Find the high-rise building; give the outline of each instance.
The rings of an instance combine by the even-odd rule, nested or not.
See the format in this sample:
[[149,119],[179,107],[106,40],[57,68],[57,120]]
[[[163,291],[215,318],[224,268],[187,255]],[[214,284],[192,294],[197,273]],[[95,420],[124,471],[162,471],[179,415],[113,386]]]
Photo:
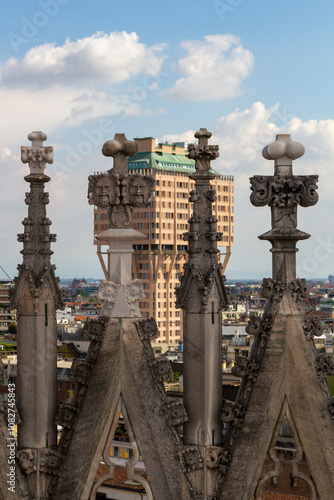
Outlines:
[[14,286],[14,283],[9,281],[0,281],[0,333],[9,333],[9,325],[12,323],[16,323],[16,315],[14,311],[9,311],[10,295],[12,290]]
[[[128,158],[128,169],[133,173],[153,176],[155,188],[150,206],[135,209],[133,213],[133,228],[147,235],[147,240],[134,245],[133,264],[133,277],[141,279],[147,296],[139,304],[143,317],[155,317],[160,333],[159,342],[177,342],[183,339],[182,311],[176,308],[174,291],[183,272],[183,265],[187,260],[187,241],[183,241],[183,234],[188,231],[188,220],[191,216],[190,192],[194,189],[196,183],[187,176],[195,171],[195,162],[187,157],[187,143],[157,144],[153,137],[135,139],[138,145],[138,152],[132,157]],[[218,219],[217,231],[222,233],[222,261],[224,274],[234,242],[234,176],[217,174],[211,184],[216,193],[216,200],[213,205],[213,214]],[[107,210],[94,207],[94,235],[109,228]],[[98,243],[98,252],[104,252]]]

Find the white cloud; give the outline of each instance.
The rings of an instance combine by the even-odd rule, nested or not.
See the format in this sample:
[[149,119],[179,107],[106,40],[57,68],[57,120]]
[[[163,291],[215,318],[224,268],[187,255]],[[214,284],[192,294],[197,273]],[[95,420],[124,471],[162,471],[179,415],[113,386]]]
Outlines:
[[[334,180],[332,174],[334,159],[334,120],[314,120],[304,121],[289,114],[277,104],[268,109],[262,102],[256,102],[249,109],[237,110],[221,117],[212,131],[213,135],[209,142],[220,146],[220,157],[212,163],[212,167],[223,174],[234,175],[235,183],[235,244],[227,270],[227,277],[249,277],[270,275],[271,257],[268,244],[258,241],[257,236],[270,229],[270,207],[257,208],[252,206],[249,201],[250,189],[249,177],[255,175],[274,175],[274,162],[266,160],[262,157],[262,148],[274,141],[277,133],[290,133],[292,140],[300,142],[305,146],[306,154],[294,162],[293,169],[295,175],[319,175],[319,203],[313,207],[298,209],[298,228],[311,234],[311,238],[298,244],[299,252],[297,256],[297,276],[306,278],[325,277],[332,272],[334,248],[330,225],[331,215],[333,211]],[[182,134],[164,136],[165,141],[194,141],[193,131],[188,130]]]
[[181,47],[189,52],[188,54],[178,62],[177,71],[185,76],[177,80],[173,88],[167,90],[167,95],[172,98],[198,101],[213,100],[217,100],[234,97],[242,93],[241,85],[243,80],[248,76],[253,68],[254,62],[253,54],[242,46],[238,37],[228,34],[222,35],[212,35],[204,37],[204,41],[186,41],[182,42]]
[[163,136],[160,142],[162,143],[169,142],[167,143],[179,142],[183,142],[194,143],[197,141],[194,137],[195,130],[189,130],[181,134],[167,134]]
[[49,43],[32,48],[26,54],[21,62],[13,57],[8,61],[1,72],[1,85],[10,86],[41,88],[62,84],[68,85],[79,84],[79,85],[101,83],[112,84],[122,82],[138,74],[144,74],[157,75],[165,58],[162,54],[165,44],[157,44],[149,47],[145,44],[140,42],[137,34],[124,32],[108,33],[98,32],[89,37],[83,38],[73,42],[68,38],[62,46],[58,46],[54,43]]

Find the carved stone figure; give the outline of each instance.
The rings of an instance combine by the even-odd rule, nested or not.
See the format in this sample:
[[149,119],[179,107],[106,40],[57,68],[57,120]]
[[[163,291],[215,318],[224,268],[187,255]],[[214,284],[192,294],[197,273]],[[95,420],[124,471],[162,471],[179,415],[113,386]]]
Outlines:
[[69,380],[85,385],[88,385],[92,375],[93,365],[90,364],[85,361],[79,359],[75,359],[72,364],[69,375]]
[[229,451],[225,450],[220,447],[209,447],[206,460],[206,466],[210,469],[219,469],[220,474],[226,474],[228,470],[229,466],[229,462],[231,461],[231,455]]
[[37,470],[36,461],[36,450],[28,449],[24,449],[17,452],[17,458],[19,462],[21,468],[25,474],[30,474],[36,471]]
[[153,190],[153,178],[148,176],[133,175],[129,177],[129,203],[134,207],[140,207],[144,206],[148,204],[151,198]]
[[113,175],[107,172],[105,173],[97,174],[89,176],[88,197],[90,205],[95,205],[102,208],[106,208],[112,205],[120,205],[120,185],[119,176]]
[[65,403],[61,403],[59,406],[56,418],[56,424],[70,429],[74,429],[78,419],[79,412],[80,412],[79,408],[74,407],[72,404]]
[[89,204],[93,204],[99,207],[108,208],[110,225],[111,228],[130,228],[133,207],[145,206],[149,202],[153,192],[153,178],[149,176],[129,175],[127,168],[127,157],[132,156],[137,152],[138,148],[137,144],[133,141],[128,141],[124,134],[115,134],[114,139],[106,142],[103,147],[102,152],[105,156],[111,156],[114,160],[114,166],[111,172],[102,173],[89,176],[88,196]]
[[270,278],[265,278],[263,279],[262,290],[262,296],[265,298],[271,298],[275,301],[281,301],[283,296],[283,292],[286,286],[286,285],[279,280],[277,280]]

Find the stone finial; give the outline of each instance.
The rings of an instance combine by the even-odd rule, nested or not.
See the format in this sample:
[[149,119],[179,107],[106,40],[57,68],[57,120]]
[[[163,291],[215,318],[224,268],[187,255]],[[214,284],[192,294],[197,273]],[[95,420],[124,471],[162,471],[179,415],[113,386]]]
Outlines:
[[126,175],[128,173],[127,168],[127,157],[133,156],[137,153],[138,149],[138,144],[134,141],[130,141],[126,138],[125,134],[117,133],[113,139],[104,143],[102,150],[102,154],[105,156],[114,158],[114,164],[113,173]]
[[21,149],[21,162],[29,164],[30,174],[44,174],[46,163],[53,164],[53,146],[44,147],[43,142],[47,140],[47,135],[40,131],[34,131],[28,135],[28,139],[32,142],[32,147],[22,146]]
[[204,145],[202,146],[208,145],[208,140],[212,135],[212,133],[205,128],[199,128],[201,129],[194,134],[195,138],[197,138],[199,142],[199,145]]
[[275,167],[284,166],[292,166],[292,161],[302,156],[305,152],[304,146],[300,143],[291,140],[290,134],[278,134],[275,141],[268,145],[263,149],[262,154],[265,159],[271,160],[275,160]]
[[205,128],[202,128],[193,135],[198,139],[198,145],[190,144],[188,150],[188,158],[196,160],[195,168],[197,172],[208,172],[210,169],[210,162],[216,159],[219,155],[219,145],[208,145],[208,139],[213,135]]

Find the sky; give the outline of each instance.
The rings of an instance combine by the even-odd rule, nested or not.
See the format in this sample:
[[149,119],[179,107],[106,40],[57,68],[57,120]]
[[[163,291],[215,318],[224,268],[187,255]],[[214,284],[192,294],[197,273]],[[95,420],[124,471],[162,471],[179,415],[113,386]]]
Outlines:
[[270,209],[253,207],[249,200],[249,177],[258,174],[272,175],[274,165],[262,157],[262,148],[275,139],[276,133],[290,133],[292,138],[306,146],[305,155],[294,162],[294,175],[319,174],[319,203],[313,207],[298,209],[298,228],[312,235],[310,239],[298,244],[297,275],[308,279],[325,278],[334,272],[334,200],[334,121],[333,98],[334,63],[334,3],[330,0],[282,0],[278,2],[267,0],[186,0],[175,2],[94,0],[17,0],[6,5],[0,18],[0,170],[0,265],[12,277],[17,275],[16,267],[22,260],[16,234],[24,231],[21,222],[28,213],[23,194],[30,189],[23,177],[28,174],[28,166],[20,162],[20,147],[31,145],[26,136],[34,130],[41,130],[49,136],[44,145],[54,146],[54,163],[45,170],[52,180],[46,186],[51,196],[47,211],[52,223],[51,232],[58,234],[52,259],[61,278],[82,277],[103,278],[93,241],[93,207],[87,204],[87,179],[90,174],[112,168],[111,159],[102,156],[101,149],[104,142],[113,138],[115,133],[125,133],[128,138],[152,136],[162,141],[182,140],[193,141],[193,134],[203,126],[212,132],[211,144],[219,144],[220,156],[213,164],[215,170],[235,177],[235,243],[226,273],[228,279],[271,277],[271,245],[256,238],[270,229]]

